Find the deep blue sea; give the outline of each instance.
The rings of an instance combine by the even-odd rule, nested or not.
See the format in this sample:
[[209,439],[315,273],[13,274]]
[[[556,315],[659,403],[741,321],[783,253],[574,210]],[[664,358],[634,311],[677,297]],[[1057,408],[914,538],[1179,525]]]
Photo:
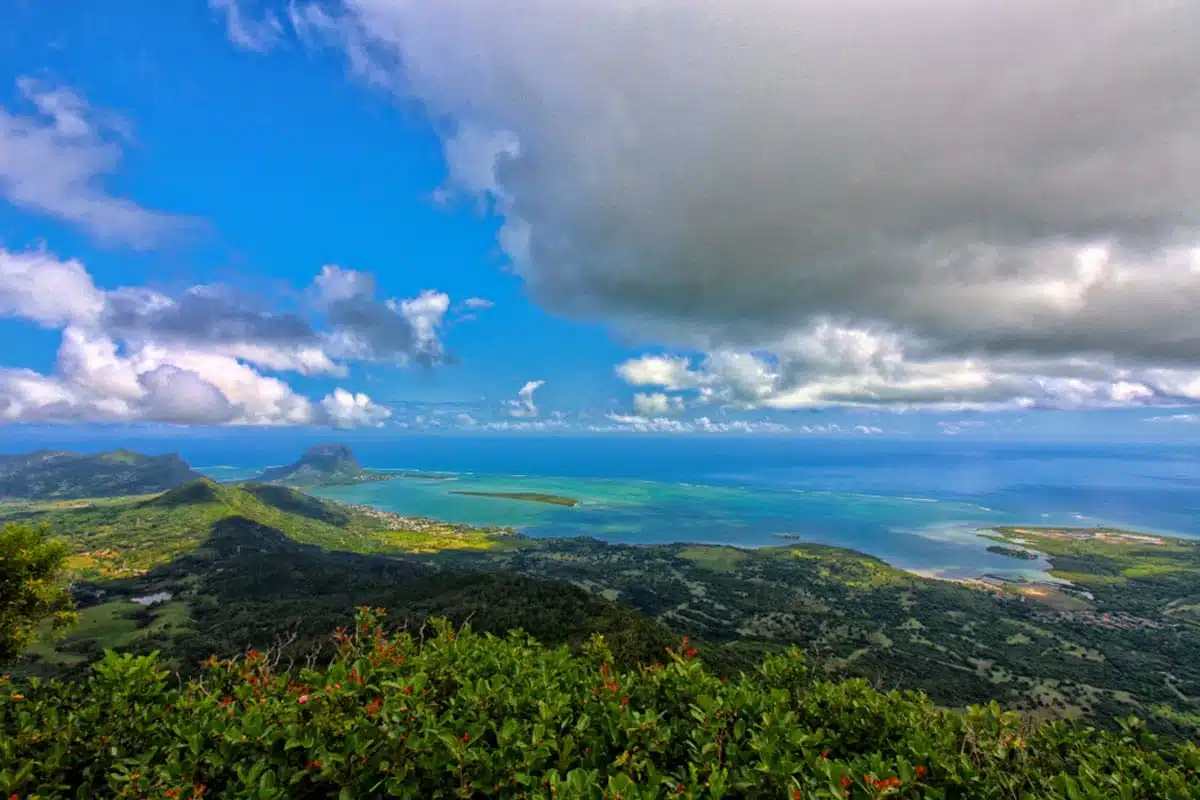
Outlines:
[[[1016,561],[985,552],[988,542],[975,534],[979,528],[999,524],[1111,525],[1190,536],[1200,535],[1200,447],[1193,445],[1135,444],[1070,444],[696,436],[408,436],[374,439],[358,434],[347,438],[364,467],[442,473],[451,480],[400,479],[323,492],[334,499],[466,523],[512,525],[533,536],[591,536],[619,543],[706,542],[756,547],[786,544],[781,535],[858,549],[920,574],[967,578],[985,573],[1029,576],[1045,568],[1044,563]],[[120,441],[121,445],[150,452],[178,452],[198,469],[219,479],[248,478],[261,468],[295,460],[313,437],[281,434]],[[521,501],[453,495],[456,490],[549,492],[581,499],[579,507],[566,508]],[[73,449],[104,449],[113,443],[93,442]]]

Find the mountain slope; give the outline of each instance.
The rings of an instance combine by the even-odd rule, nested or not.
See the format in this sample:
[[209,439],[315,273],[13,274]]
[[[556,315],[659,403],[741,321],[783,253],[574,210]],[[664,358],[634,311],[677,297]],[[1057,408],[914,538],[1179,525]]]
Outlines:
[[42,506],[22,504],[11,510],[0,509],[0,519],[49,524],[55,535],[67,541],[75,552],[69,564],[84,579],[116,578],[136,575],[201,548],[217,522],[236,517],[276,529],[294,541],[333,550],[366,553],[435,552],[447,548],[476,550],[516,541],[514,536],[422,520],[418,531],[407,529],[393,520],[316,498],[285,486],[257,484],[225,485],[200,477],[149,499],[139,496],[81,501],[68,507],[56,503]]
[[[279,486],[231,486],[198,479],[149,500],[132,498],[52,511],[41,516],[76,550],[71,562],[82,622],[58,646],[36,646],[16,673],[50,675],[81,669],[108,648],[146,652],[158,650],[183,672],[195,669],[208,654],[234,655],[246,646],[267,647],[278,639],[288,638],[287,656],[301,658],[327,645],[329,630],[346,623],[358,605],[384,605],[416,624],[435,614],[460,622],[471,619],[478,629],[500,634],[518,625],[545,641],[578,644],[595,631],[613,636],[613,649],[630,662],[658,658],[675,637],[666,627],[622,605],[575,587],[516,575],[457,568],[420,559],[399,559],[388,555],[402,550],[404,532],[379,527],[380,519]],[[445,534],[452,546],[479,547],[493,541],[487,532]]]
[[274,483],[292,486],[308,487],[328,485],[337,485],[382,479],[386,477],[362,469],[349,446],[337,444],[323,444],[312,447],[297,461],[288,465],[267,469],[255,480],[261,483]]
[[0,499],[60,500],[142,494],[164,491],[201,476],[175,454],[151,456],[126,450],[119,450],[95,454],[86,454],[58,451],[44,451],[15,455],[0,455]]

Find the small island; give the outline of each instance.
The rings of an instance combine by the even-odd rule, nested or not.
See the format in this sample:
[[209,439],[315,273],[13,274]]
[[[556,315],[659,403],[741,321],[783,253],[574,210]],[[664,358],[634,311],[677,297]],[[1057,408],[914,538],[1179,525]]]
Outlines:
[[449,492],[451,494],[469,496],[518,500],[570,507],[578,506],[579,501],[573,498],[549,494],[530,492],[494,492],[457,490]]
[[1007,547],[999,545],[994,545],[986,548],[987,552],[1011,558],[1027,560],[1037,560],[1039,556],[1034,552],[1018,548]]

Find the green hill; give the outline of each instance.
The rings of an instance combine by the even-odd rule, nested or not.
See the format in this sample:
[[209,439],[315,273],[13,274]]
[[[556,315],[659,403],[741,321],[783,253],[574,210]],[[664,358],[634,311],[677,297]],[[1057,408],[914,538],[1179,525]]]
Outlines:
[[323,444],[312,447],[297,461],[289,465],[270,468],[255,479],[261,483],[275,483],[300,487],[312,487],[350,484],[373,480],[385,479],[389,477],[362,469],[349,446],[337,444]]
[[58,645],[38,644],[14,670],[21,675],[77,674],[108,647],[135,652],[161,651],[174,668],[188,673],[210,654],[233,655],[248,645],[265,646],[287,638],[289,656],[300,658],[320,652],[334,626],[346,623],[355,606],[383,603],[418,623],[432,615],[473,622],[482,630],[502,633],[519,624],[547,641],[579,644],[592,631],[609,633],[630,662],[654,657],[673,638],[667,628],[621,605],[574,587],[518,575],[471,570],[430,562],[427,557],[394,558],[394,554],[430,553],[446,547],[466,551],[520,545],[521,539],[457,526],[406,531],[384,526],[387,521],[280,486],[255,484],[232,486],[201,479],[154,497],[98,501],[82,507],[23,512],[25,520],[44,521],[76,551],[70,560],[82,619]]
[[201,477],[175,454],[151,456],[126,450],[118,450],[96,454],[86,454],[58,451],[45,451],[16,455],[0,455],[0,500],[65,500],[89,497],[106,497],[160,492]]
[[279,485],[252,484],[224,485],[199,477],[159,495],[79,500],[68,503],[23,503],[5,508],[0,505],[0,519],[46,523],[76,551],[70,562],[78,577],[87,581],[136,575],[196,550],[208,538],[215,523],[235,516],[276,529],[295,542],[336,550],[363,553],[431,552],[448,547],[459,549],[489,549],[514,539],[468,528],[431,522],[417,530],[389,527],[386,520]]

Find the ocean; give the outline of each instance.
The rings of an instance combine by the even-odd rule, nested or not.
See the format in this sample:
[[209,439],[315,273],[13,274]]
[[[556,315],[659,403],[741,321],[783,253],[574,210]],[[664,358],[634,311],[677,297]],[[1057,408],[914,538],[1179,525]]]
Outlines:
[[[960,578],[989,574],[1038,578],[1047,565],[1040,561],[1020,561],[985,552],[990,542],[977,535],[979,528],[997,525],[1107,525],[1186,536],[1200,536],[1200,446],[1157,444],[1063,444],[945,440],[928,441],[710,436],[397,436],[373,438],[358,434],[345,437],[364,466],[373,469],[441,473],[447,480],[398,479],[322,491],[330,499],[469,524],[513,526],[535,537],[588,536],[624,545],[687,542],[757,547],[787,545],[785,536],[859,550],[921,575]],[[294,461],[313,440],[307,435],[227,435],[211,438],[191,436],[169,441],[122,441],[122,445],[151,452],[177,451],[200,471],[224,481],[251,477],[264,467]],[[545,492],[578,498],[580,505],[570,508],[524,501],[454,495],[460,491]]]

